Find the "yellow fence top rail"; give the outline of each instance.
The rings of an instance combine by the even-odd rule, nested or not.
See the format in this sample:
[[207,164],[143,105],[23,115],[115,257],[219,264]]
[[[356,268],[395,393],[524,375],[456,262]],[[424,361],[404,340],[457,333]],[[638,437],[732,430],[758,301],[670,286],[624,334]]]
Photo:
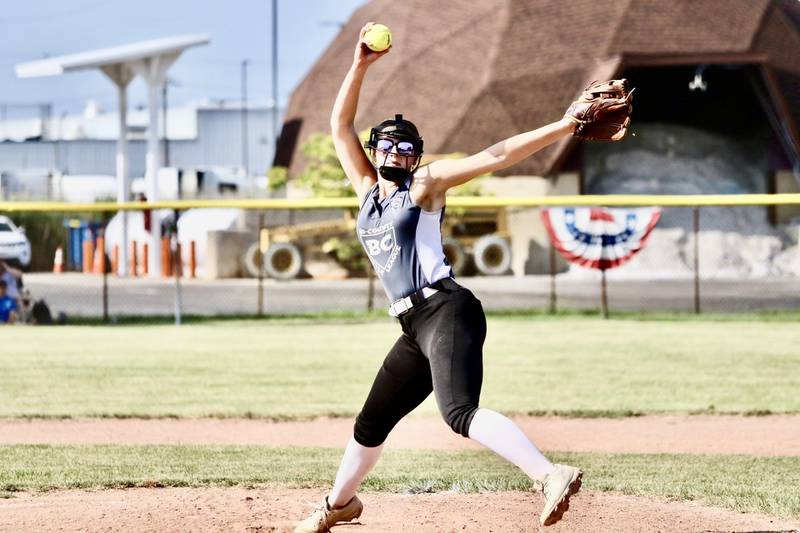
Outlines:
[[[512,197],[452,197],[447,200],[448,206],[482,208],[565,206],[603,206],[612,207],[659,206],[681,206],[685,207],[704,206],[800,205],[800,194],[734,194],[728,195],[711,194],[707,195],[579,195]],[[196,208],[229,208],[263,210],[286,209],[358,208],[357,198],[345,198],[273,199],[229,199],[115,203],[115,202],[81,203],[13,201],[0,202],[0,212],[95,212],[136,211],[144,209],[171,209],[184,210]]]

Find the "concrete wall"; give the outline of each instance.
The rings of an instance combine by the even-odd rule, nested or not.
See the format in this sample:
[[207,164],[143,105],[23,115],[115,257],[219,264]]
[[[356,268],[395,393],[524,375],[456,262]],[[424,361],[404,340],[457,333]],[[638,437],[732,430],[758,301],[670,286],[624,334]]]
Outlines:
[[255,240],[254,234],[250,232],[228,231],[209,231],[205,256],[204,274],[207,279],[245,277],[246,273],[243,267],[243,253]]

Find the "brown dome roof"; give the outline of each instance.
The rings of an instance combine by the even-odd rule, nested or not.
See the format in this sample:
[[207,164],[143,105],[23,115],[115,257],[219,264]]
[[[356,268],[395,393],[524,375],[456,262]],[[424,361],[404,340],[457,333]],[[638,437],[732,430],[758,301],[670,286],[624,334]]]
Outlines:
[[[276,164],[289,166],[292,176],[304,165],[297,149],[312,132],[329,132],[329,116],[338,89],[351,62],[356,35],[366,21],[386,23],[393,31],[393,50],[369,69],[362,91],[355,127],[360,131],[400,112],[419,127],[428,153],[475,152],[503,138],[557,120],[574,97],[590,80],[618,76],[627,65],[718,62],[751,62],[764,64],[774,75],[774,98],[790,121],[797,144],[796,125],[800,120],[800,34],[787,11],[796,7],[777,0],[618,0],[607,2],[592,0],[483,0],[479,2],[432,0],[375,0],[358,9],[291,96],[276,157]],[[570,141],[566,140],[509,169],[513,174],[546,174],[556,169]]]

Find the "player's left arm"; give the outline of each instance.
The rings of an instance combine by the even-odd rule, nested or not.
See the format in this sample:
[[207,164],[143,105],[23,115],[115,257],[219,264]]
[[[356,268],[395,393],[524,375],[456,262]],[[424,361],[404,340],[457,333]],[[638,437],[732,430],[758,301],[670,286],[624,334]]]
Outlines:
[[576,126],[575,121],[565,118],[534,130],[516,135],[499,142],[475,154],[457,159],[437,160],[415,171],[415,179],[424,180],[427,189],[440,193],[484,174],[494,172],[514,165],[573,132]]

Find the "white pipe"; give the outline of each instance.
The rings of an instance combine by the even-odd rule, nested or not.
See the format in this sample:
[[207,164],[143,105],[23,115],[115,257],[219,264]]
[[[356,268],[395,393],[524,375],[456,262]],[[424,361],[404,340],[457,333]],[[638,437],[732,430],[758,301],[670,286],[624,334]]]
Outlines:
[[[159,95],[160,85],[159,80],[161,76],[156,75],[159,69],[158,58],[151,58],[146,62],[152,76],[147,76],[149,121],[148,130],[145,180],[148,201],[154,202],[158,200],[158,170],[161,164],[160,160],[159,139]],[[151,246],[149,256],[149,274],[153,277],[161,277],[161,229],[160,220],[154,211],[151,216]]]
[[[117,199],[118,203],[128,202],[129,189],[128,165],[127,120],[127,95],[126,90],[127,84],[116,82],[118,93],[119,117],[119,136],[117,141],[116,162],[117,188]],[[122,229],[121,242],[119,254],[118,275],[124,278],[128,273],[128,220],[127,211],[119,211]]]

